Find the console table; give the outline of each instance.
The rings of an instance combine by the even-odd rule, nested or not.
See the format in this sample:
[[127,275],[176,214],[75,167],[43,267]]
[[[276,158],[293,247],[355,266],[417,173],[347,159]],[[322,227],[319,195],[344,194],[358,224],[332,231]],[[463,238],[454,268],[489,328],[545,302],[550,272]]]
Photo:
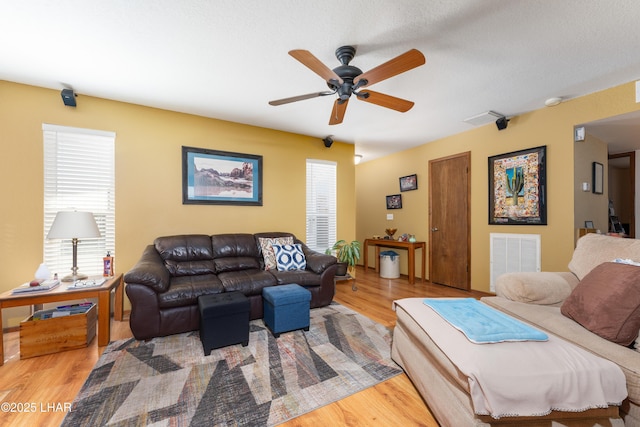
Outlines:
[[114,320],[123,321],[123,275],[119,274],[106,280],[102,285],[98,287],[79,289],[66,289],[72,282],[64,282],[52,290],[20,293],[14,295],[11,290],[0,294],[0,366],[4,364],[4,339],[2,325],[2,309],[6,308],[76,300],[91,298],[98,298],[98,346],[106,346],[110,342],[110,335],[111,291],[115,292]]
[[375,267],[375,271],[379,273],[379,267],[380,247],[404,249],[408,251],[408,272],[409,284],[415,284],[415,249],[422,249],[422,273],[421,277],[423,282],[425,281],[426,269],[426,242],[410,242],[381,239],[364,239],[364,255],[363,260],[366,273],[368,266],[368,246],[375,246],[376,251]]

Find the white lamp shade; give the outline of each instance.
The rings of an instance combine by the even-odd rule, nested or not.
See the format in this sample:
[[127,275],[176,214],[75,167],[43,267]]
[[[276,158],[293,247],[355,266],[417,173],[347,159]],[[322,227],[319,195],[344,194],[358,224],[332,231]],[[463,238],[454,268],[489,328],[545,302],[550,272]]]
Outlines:
[[101,235],[92,212],[68,211],[61,211],[57,213],[46,239],[62,239],[85,238],[99,238]]

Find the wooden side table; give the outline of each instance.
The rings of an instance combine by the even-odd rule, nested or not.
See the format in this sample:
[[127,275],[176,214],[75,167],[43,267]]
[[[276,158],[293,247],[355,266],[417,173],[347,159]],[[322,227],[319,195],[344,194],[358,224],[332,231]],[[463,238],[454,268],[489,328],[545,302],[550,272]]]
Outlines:
[[105,346],[109,344],[110,336],[111,291],[115,292],[114,313],[114,320],[123,321],[123,274],[108,278],[100,287],[77,289],[66,289],[72,282],[63,282],[57,287],[49,291],[13,294],[9,291],[0,294],[0,366],[4,364],[4,349],[2,321],[2,308],[26,306],[91,298],[98,298],[98,346]]
[[375,269],[376,273],[379,272],[379,267],[380,247],[386,247],[391,248],[404,249],[408,251],[408,272],[409,284],[415,284],[415,249],[422,249],[422,281],[425,282],[426,268],[426,244],[424,241],[420,242],[405,242],[393,240],[379,239],[365,239],[364,244],[364,255],[363,260],[366,273],[368,266],[368,246],[375,246],[376,250]]

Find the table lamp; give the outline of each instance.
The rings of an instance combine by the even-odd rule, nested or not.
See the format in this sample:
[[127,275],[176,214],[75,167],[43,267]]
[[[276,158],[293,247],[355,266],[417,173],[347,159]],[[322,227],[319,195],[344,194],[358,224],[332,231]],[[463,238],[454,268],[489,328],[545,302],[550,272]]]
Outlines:
[[46,239],[71,239],[73,247],[73,259],[72,274],[61,278],[65,282],[88,279],[87,275],[78,273],[77,260],[77,246],[80,238],[99,238],[101,235],[92,212],[70,211],[59,211],[56,215]]

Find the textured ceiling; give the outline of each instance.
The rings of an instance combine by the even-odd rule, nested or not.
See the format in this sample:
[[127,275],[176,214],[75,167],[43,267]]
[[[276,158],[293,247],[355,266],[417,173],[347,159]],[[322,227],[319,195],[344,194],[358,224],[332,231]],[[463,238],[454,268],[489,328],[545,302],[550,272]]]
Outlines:
[[[543,107],[545,99],[557,96],[570,99],[637,79],[640,73],[639,34],[640,3],[636,0],[609,2],[598,0],[349,0],[321,0],[314,3],[294,0],[116,0],[108,1],[86,0],[0,0],[0,79],[56,89],[72,87],[80,96],[88,95],[321,137],[333,135],[335,140],[353,143],[365,161],[473,128],[462,120],[492,109],[509,117]],[[333,51],[344,44],[358,48],[351,65],[368,70],[414,47],[426,55],[426,65],[373,85],[371,89],[416,102],[407,114],[351,99],[342,125],[328,126],[333,98],[328,96],[275,107],[267,101],[328,89],[324,81],[286,53],[291,49],[307,49],[331,69],[339,65]]]

